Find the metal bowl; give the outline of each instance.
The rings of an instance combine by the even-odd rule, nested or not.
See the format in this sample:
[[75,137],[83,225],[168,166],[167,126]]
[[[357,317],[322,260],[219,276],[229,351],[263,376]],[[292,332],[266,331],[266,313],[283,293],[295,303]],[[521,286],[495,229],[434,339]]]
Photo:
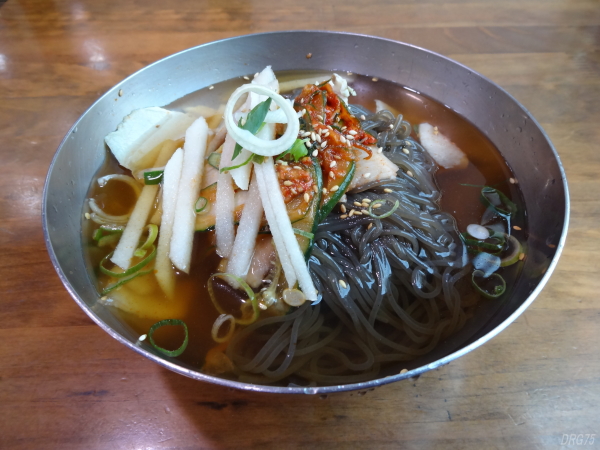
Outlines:
[[[441,55],[404,43],[362,35],[313,31],[293,31],[242,36],[199,46],[165,58],[139,71],[112,88],[90,107],[73,126],[60,145],[50,167],[44,190],[43,207],[43,225],[48,252],[60,278],[76,302],[105,331],[124,345],[169,369],[192,378],[236,388],[263,392],[320,394],[348,390],[369,388],[411,377],[446,364],[476,348],[502,331],[530,305],[546,283],[555,267],[565,241],[569,215],[569,197],[564,171],[558,156],[546,134],[529,112],[504,90],[478,73]],[[439,346],[435,351],[412,363],[412,370],[398,375],[399,367],[392,367],[378,378],[364,383],[309,388],[268,386],[243,383],[203,374],[195,368],[159,354],[150,347],[136,345],[138,335],[118,317],[98,302],[99,296],[85,263],[82,245],[82,206],[92,179],[106,157],[103,137],[117,126],[125,115],[138,108],[169,104],[185,95],[219,82],[262,70],[267,65],[272,65],[275,71],[292,70],[348,71],[389,80],[416,90],[446,105],[473,123],[495,144],[511,167],[520,184],[526,205],[529,230],[535,230],[535,237],[528,240],[528,255],[522,273],[509,299],[478,315],[459,333]]]

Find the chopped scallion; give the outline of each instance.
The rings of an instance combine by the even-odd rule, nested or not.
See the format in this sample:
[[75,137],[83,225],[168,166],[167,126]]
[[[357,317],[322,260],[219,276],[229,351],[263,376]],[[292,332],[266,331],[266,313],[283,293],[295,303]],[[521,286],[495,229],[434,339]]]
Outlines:
[[195,212],[197,213],[201,213],[208,212],[208,210],[206,210],[208,203],[208,202],[207,198],[200,196],[202,197],[199,197],[195,205]]
[[376,199],[371,202],[368,209],[367,214],[374,218],[381,219],[391,216],[399,207],[399,200],[396,200],[394,206],[388,211],[380,215],[375,214],[373,211],[373,207],[378,204],[380,205],[384,204],[389,200],[383,199]]
[[156,248],[154,245],[150,245],[150,254],[147,256],[138,263],[121,273],[118,273],[105,268],[104,265],[112,256],[114,252],[109,253],[108,255],[104,257],[100,263],[100,270],[105,274],[115,278],[124,278],[130,276],[144,267],[151,261],[153,260],[156,255]]
[[[147,334],[150,342],[153,347],[158,351],[168,356],[172,357],[176,357],[180,355],[184,352],[187,347],[189,340],[189,335],[187,325],[182,320],[178,319],[166,319],[158,322],[151,326]],[[182,326],[184,330],[185,334],[184,340],[181,346],[175,350],[168,350],[163,348],[159,346],[154,342],[153,335],[155,331],[164,326]]]
[[155,185],[160,184],[161,180],[162,181],[164,170],[158,170],[154,171],[148,171],[144,172],[144,181],[145,185]]
[[[506,290],[506,283],[503,277],[498,274],[493,274],[486,278],[481,270],[475,270],[472,275],[472,284],[479,293],[485,297],[491,299],[495,299],[501,296]],[[487,286],[483,286],[484,282],[486,282]]]
[[235,275],[227,273],[217,273],[210,276],[207,283],[209,294],[214,306],[220,314],[228,314],[221,306],[217,300],[213,287],[213,282],[214,278],[229,278],[234,283],[229,283],[235,288],[242,288],[246,293],[249,300],[243,303],[245,304],[250,301],[252,309],[252,316],[248,318],[240,317],[242,318],[234,318],[235,323],[242,325],[250,325],[258,319],[260,312],[258,301],[251,287],[241,278]]

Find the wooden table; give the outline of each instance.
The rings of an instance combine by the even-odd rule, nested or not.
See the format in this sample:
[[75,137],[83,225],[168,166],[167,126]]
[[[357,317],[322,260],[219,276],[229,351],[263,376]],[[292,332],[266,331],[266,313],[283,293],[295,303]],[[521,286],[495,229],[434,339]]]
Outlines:
[[[120,0],[91,1],[45,0],[8,0],[0,8],[0,447],[80,449],[197,448],[546,448],[600,446],[600,351],[600,226],[600,2],[596,0],[449,0],[297,1],[192,0],[171,2]],[[549,134],[562,158],[570,184],[572,212],[568,242],[554,275],[533,306],[497,338],[449,365],[412,380],[385,386],[366,394],[344,393],[326,398],[245,393],[190,380],[161,368],[117,343],[90,321],[64,290],[46,254],[40,218],[42,188],[49,163],[64,134],[84,110],[112,85],[151,62],[188,47],[235,35],[288,29],[328,29],[373,34],[426,47],[460,61],[506,88],[533,113]]]

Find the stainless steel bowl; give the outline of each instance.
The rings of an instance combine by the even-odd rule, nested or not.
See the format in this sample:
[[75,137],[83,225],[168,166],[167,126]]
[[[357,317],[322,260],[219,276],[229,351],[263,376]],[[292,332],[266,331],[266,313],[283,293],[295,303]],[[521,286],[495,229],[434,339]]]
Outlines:
[[[460,64],[433,52],[399,42],[362,35],[313,31],[293,31],[242,36],[199,46],[165,58],[139,71],[112,88],[90,107],[73,126],[60,145],[50,167],[45,186],[43,202],[43,224],[48,251],[60,278],[76,302],[105,331],[124,345],[169,369],[192,378],[237,388],[263,392],[320,394],[348,390],[369,388],[411,377],[446,364],[476,348],[503,330],[531,304],[546,283],[555,267],[565,241],[569,215],[568,187],[561,162],[547,135],[529,112],[504,90],[483,76]],[[259,71],[267,65],[272,65],[275,71],[300,70],[350,71],[389,80],[414,89],[441,102],[469,120],[489,137],[509,163],[519,181],[526,205],[529,229],[533,231],[528,242],[528,254],[523,271],[509,299],[494,309],[481,312],[458,334],[445,342],[432,353],[412,363],[413,369],[401,375],[393,366],[376,379],[363,383],[322,387],[276,387],[241,383],[203,374],[196,369],[157,353],[150,346],[136,346],[137,334],[109,310],[98,303],[99,297],[85,263],[82,246],[82,206],[92,179],[106,156],[103,138],[132,110],[149,106],[166,105],[190,93],[219,82]]]

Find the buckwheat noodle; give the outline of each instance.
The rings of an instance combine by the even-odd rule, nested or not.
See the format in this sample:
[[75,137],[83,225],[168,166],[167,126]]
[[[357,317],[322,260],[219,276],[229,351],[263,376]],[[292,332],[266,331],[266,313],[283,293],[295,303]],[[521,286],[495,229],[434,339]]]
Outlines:
[[453,216],[441,211],[438,204],[440,193],[433,178],[437,166],[417,141],[411,138],[411,125],[400,115],[396,117],[387,110],[374,114],[360,107],[351,106],[351,112],[358,117],[365,115],[362,127],[378,137],[378,145],[384,149],[385,155],[401,169],[396,179],[370,183],[359,190],[347,193],[348,204],[365,199],[386,201],[376,212],[381,215],[390,210],[397,200],[400,206],[389,216],[381,219],[363,215],[342,219],[334,212],[319,226],[308,265],[322,302],[313,306],[308,302],[285,315],[259,320],[236,334],[227,348],[227,354],[234,364],[239,380],[256,383],[272,383],[286,379],[299,384],[334,384],[359,382],[376,378],[385,363],[410,360],[430,352],[443,339],[459,330],[466,322],[468,302],[461,298],[455,284],[467,273],[465,250],[456,232]]

